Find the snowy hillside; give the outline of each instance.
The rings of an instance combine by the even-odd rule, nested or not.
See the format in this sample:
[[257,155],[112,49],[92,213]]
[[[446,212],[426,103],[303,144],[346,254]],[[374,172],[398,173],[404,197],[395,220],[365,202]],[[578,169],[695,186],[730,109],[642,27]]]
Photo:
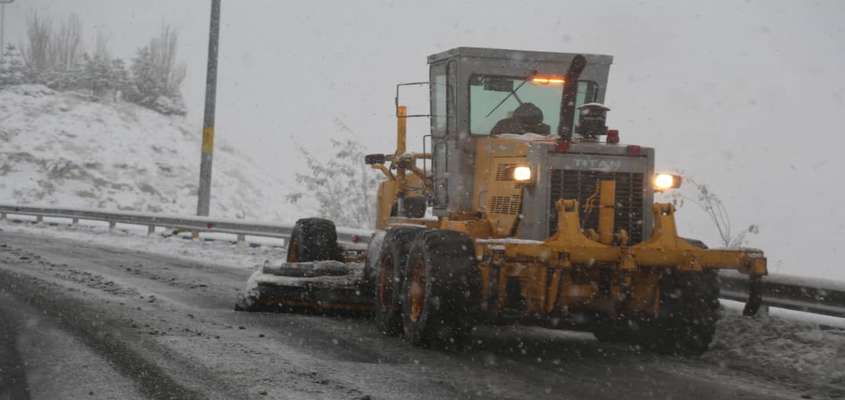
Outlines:
[[[0,203],[30,204],[188,214],[195,213],[199,161],[200,137],[199,130],[177,116],[171,118],[126,102],[97,102],[74,93],[58,93],[40,85],[22,85],[0,89]],[[219,217],[288,221],[297,218],[297,212],[283,202],[287,187],[259,169],[247,158],[237,153],[218,139],[214,160],[211,215]]]

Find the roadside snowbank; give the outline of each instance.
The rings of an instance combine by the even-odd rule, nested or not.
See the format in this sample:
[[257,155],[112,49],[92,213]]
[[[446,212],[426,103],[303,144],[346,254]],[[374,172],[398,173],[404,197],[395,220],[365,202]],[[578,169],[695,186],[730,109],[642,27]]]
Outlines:
[[845,396],[845,330],[824,328],[814,323],[782,319],[777,317],[759,318],[747,318],[726,310],[718,324],[716,336],[710,350],[702,357],[707,361],[729,368],[744,370],[780,381],[790,382],[807,389],[820,390],[830,395]]
[[[165,116],[130,103],[123,102],[95,101],[84,95],[55,91],[40,85],[21,85],[0,89],[0,203],[57,205],[61,206],[190,215],[195,212],[201,131],[182,117]],[[260,219],[266,221],[291,222],[302,214],[294,207],[283,202],[288,191],[284,183],[271,177],[223,141],[218,141],[215,152],[211,215],[227,218]]]

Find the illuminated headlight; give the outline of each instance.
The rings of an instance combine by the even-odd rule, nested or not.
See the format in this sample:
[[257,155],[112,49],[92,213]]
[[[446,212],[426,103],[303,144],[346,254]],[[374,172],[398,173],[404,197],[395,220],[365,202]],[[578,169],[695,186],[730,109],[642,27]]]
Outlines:
[[522,182],[526,182],[531,180],[532,176],[532,172],[530,167],[524,166],[518,166],[513,169],[513,177],[515,181]]
[[682,180],[681,176],[669,174],[662,173],[655,175],[654,180],[654,189],[657,191],[664,191],[669,189],[678,188],[681,186],[681,182]]

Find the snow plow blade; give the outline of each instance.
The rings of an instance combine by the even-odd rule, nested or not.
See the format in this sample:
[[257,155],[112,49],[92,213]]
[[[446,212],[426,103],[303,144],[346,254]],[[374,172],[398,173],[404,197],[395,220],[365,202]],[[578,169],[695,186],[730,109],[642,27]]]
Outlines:
[[371,310],[371,298],[365,289],[363,263],[346,263],[335,261],[320,261],[318,262],[306,262],[284,263],[280,266],[265,265],[256,271],[249,279],[244,294],[240,295],[235,306],[236,311],[261,311],[323,313],[365,313]]

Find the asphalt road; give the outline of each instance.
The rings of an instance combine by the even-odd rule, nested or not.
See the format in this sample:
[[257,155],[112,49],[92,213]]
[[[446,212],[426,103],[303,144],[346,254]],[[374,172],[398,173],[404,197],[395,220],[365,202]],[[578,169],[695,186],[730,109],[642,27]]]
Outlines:
[[442,399],[465,398],[496,399],[757,399],[800,398],[807,393],[801,387],[696,360],[654,355],[619,345],[600,344],[588,334],[519,327],[482,328],[473,338],[474,347],[457,353],[417,349],[398,338],[382,337],[368,320],[358,318],[234,312],[232,307],[250,272],[169,257],[66,240],[0,232],[0,399],[136,399]]

